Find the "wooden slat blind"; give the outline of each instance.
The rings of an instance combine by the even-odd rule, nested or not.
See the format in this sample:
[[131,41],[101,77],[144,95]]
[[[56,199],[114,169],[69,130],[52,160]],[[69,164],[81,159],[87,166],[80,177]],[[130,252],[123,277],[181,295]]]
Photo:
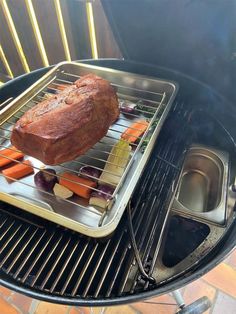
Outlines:
[[[18,52],[13,38],[13,34],[12,34],[6,19],[2,6],[3,2],[0,2],[0,45],[1,45],[5,55],[8,63],[14,76],[20,75],[21,74],[26,72],[22,63]],[[3,72],[1,68],[0,72]]]
[[[39,52],[34,34],[30,20],[25,3],[25,0],[8,0],[8,5],[18,33],[29,67],[31,71],[38,68],[43,67],[43,63]],[[9,38],[11,35],[9,33]]]
[[117,45],[99,0],[89,2],[85,0],[15,0],[0,0],[0,46],[4,54],[5,60],[3,60],[3,54],[0,53],[0,71],[1,75],[16,76],[29,71],[66,60],[73,60],[94,58],[121,57],[120,51]]
[[13,78],[14,76],[7,59],[3,49],[1,45],[0,46],[0,69],[2,69],[2,74],[9,77],[9,78]]

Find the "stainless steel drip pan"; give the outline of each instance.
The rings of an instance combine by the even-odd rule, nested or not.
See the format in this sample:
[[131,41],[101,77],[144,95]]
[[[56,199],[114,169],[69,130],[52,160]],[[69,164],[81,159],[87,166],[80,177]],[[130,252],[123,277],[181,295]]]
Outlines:
[[[175,83],[116,70],[78,63],[63,62],[55,67],[9,104],[0,112],[0,150],[10,146],[10,136],[12,128],[17,120],[30,108],[47,97],[49,93],[53,95],[62,84],[71,84],[81,76],[90,73],[98,75],[109,81],[116,89],[120,101],[142,102],[142,106],[137,114],[121,115],[116,123],[111,126],[106,136],[84,155],[71,162],[53,167],[59,175],[65,169],[78,174],[81,166],[88,165],[103,169],[112,147],[120,139],[121,133],[135,121],[145,118],[149,123],[149,127],[140,139],[138,144],[133,145],[130,160],[112,196],[112,200],[104,212],[88,204],[88,201],[76,196],[68,200],[61,199],[50,193],[40,190],[35,186],[33,175],[9,183],[4,176],[0,175],[0,199],[32,213],[84,234],[93,237],[103,237],[113,232],[118,224],[140,176],[149,157],[163,123],[170,109],[178,88]],[[33,163],[35,173],[44,166],[41,162],[29,156],[25,156]],[[144,141],[148,143],[143,150]]]
[[173,203],[173,209],[184,213],[188,215],[198,217],[204,220],[223,225],[226,223],[227,209],[228,174],[229,170],[229,157],[227,153],[203,146],[193,145],[190,149],[187,155],[184,163],[180,181],[177,191],[176,197]]

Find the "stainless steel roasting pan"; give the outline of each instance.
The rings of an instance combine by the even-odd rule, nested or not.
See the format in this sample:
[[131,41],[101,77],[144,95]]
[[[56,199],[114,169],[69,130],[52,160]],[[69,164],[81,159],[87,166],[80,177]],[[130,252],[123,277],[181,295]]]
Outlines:
[[[120,114],[120,118],[110,128],[106,136],[84,155],[79,157],[75,160],[54,167],[59,176],[63,170],[70,171],[78,174],[81,166],[88,165],[103,169],[112,147],[119,139],[124,130],[137,120],[144,119],[149,122],[149,127],[139,139],[138,143],[133,145],[129,161],[122,176],[120,177],[110,202],[104,211],[89,205],[87,201],[75,195],[69,200],[56,197],[52,194],[38,189],[34,183],[34,175],[29,176],[13,182],[8,180],[1,174],[0,179],[0,199],[46,219],[92,237],[103,237],[113,232],[117,226],[154,146],[161,128],[167,116],[178,89],[176,83],[145,76],[138,75],[126,72],[86,64],[63,62],[56,66],[14,100],[2,109],[0,116],[0,150],[10,146],[10,135],[15,122],[30,108],[50,95],[55,94],[62,85],[71,84],[81,76],[90,73],[98,75],[109,81],[117,91],[118,97],[120,102],[124,101],[139,104],[139,108],[135,114]],[[34,168],[34,174],[45,166],[37,159],[27,156],[32,161]]]

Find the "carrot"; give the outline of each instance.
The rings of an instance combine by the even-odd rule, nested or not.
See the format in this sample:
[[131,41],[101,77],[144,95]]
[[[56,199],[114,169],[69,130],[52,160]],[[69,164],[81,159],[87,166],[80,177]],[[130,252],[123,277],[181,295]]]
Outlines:
[[[12,160],[17,160],[25,156],[24,155],[22,152],[18,151],[15,150],[17,149],[13,146],[10,146],[12,147],[6,149],[0,150],[0,167],[2,167],[12,162],[14,161]],[[6,158],[7,157],[9,158]]]
[[25,160],[24,162],[19,164],[19,163],[6,169],[2,170],[3,175],[7,177],[9,179],[19,179],[34,172],[32,165],[32,164],[29,160]]
[[[59,184],[67,188],[76,194],[82,197],[82,198],[89,199],[91,191],[91,188],[95,188],[97,185],[97,183],[91,180],[83,178],[68,172],[66,172],[62,174],[59,180]],[[70,180],[72,181],[67,181]],[[70,182],[73,181],[75,182]]]
[[72,85],[68,84],[60,84],[62,85],[57,85],[57,89],[62,91],[66,88]]
[[68,84],[56,84],[52,83],[52,84],[48,86],[54,89],[56,89],[62,91],[66,88],[72,85]]
[[144,133],[147,128],[149,124],[149,123],[144,120],[141,120],[134,122],[121,136],[122,139],[126,140],[131,143],[134,143],[138,138],[140,136]]

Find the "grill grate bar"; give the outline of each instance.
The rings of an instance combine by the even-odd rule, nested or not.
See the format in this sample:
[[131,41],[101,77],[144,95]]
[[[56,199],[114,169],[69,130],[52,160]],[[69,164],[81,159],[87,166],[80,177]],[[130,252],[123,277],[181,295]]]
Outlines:
[[[14,221],[12,222],[11,222],[9,226],[7,228],[2,234],[0,237],[0,241],[2,241],[3,237],[4,239],[5,237],[8,232],[14,225]],[[8,220],[8,219],[4,221],[6,222],[2,224],[1,228],[5,227],[5,224],[10,222]]]
[[[19,266],[15,273],[14,272],[13,278],[17,278],[18,274],[19,275],[23,268],[26,264],[27,262],[35,251],[37,247],[40,243],[41,241],[44,237],[46,233],[46,230],[44,230],[44,231],[31,249],[29,253],[27,254],[22,262]],[[38,229],[35,230],[38,231]],[[24,283],[24,280],[23,281]]]
[[131,247],[130,245],[127,245],[123,251],[123,252],[120,259],[117,267],[114,272],[114,275],[109,286],[109,289],[107,289],[106,296],[106,297],[110,297],[112,290],[116,281],[125,258],[127,255],[127,251],[132,248]]
[[86,297],[91,286],[93,282],[95,276],[102,262],[106,252],[111,242],[110,240],[108,241],[107,241],[106,245],[101,254],[99,259],[96,264],[96,265],[93,270],[93,272],[89,279],[88,278],[88,282],[84,291],[82,295],[82,297]]
[[99,244],[97,243],[91,252],[91,253],[88,259],[87,258],[87,262],[84,266],[76,283],[72,291],[71,295],[74,296],[75,296],[75,295],[80,284],[91,262],[91,261],[95,254],[97,250]]
[[[14,237],[20,229],[22,226],[23,225],[19,225],[15,231],[12,232],[14,233],[11,233],[9,237],[5,242],[3,246],[2,246],[0,250],[0,255],[3,251]],[[0,240],[4,237],[11,228],[12,227],[14,226],[14,222],[13,222],[6,231],[5,231]]]
[[[126,130],[127,128],[127,126],[123,124],[116,122],[116,126],[120,126],[125,128]],[[129,129],[135,130],[139,130],[137,128],[129,127]],[[139,124],[141,125],[145,125],[145,124],[140,122]],[[123,133],[123,131],[120,132]]]
[[[89,150],[94,151],[106,154],[112,156],[116,156],[116,155],[108,151],[103,150],[96,148],[96,144],[95,147],[93,147]],[[120,150],[124,152],[129,152],[129,151],[122,149]],[[124,159],[126,158],[120,157],[118,158],[123,159]]]
[[44,269],[46,265],[56,249],[59,245],[63,237],[63,236],[62,234],[59,238],[59,239],[56,244],[55,243],[51,250],[48,254],[42,265],[36,275],[31,284],[31,286],[34,286],[39,277]]
[[[135,111],[143,114],[153,116],[154,112],[155,114],[156,108],[152,107],[148,107],[153,109],[153,112],[148,111],[136,108],[135,107]],[[137,118],[140,116],[133,114],[133,116],[136,116]],[[129,116],[129,113],[128,114]]]
[[[55,86],[53,85],[60,87],[56,89],[59,90],[64,90],[66,85],[67,84],[56,83],[56,81],[62,81],[65,81],[62,79],[57,78],[53,83],[52,85]],[[69,85],[72,85],[73,83],[74,82],[69,82],[68,80]],[[51,88],[51,85],[48,86],[49,87]]]
[[123,234],[124,233],[122,233],[117,242],[114,249],[113,250],[112,254],[110,256],[109,260],[106,265],[105,270],[104,270],[102,275],[95,292],[94,295],[94,297],[98,297],[100,291],[107,275],[108,271],[109,271],[113,260],[117,250],[118,250],[119,245],[120,245]]
[[24,105],[24,107],[28,107],[29,109],[33,107],[37,104],[39,103],[33,99],[32,100]]
[[[62,90],[52,87],[50,85],[47,87],[47,91],[49,89],[50,90],[54,90],[52,91],[58,92]],[[51,92],[48,94],[55,95],[58,93]],[[42,92],[42,93],[46,94],[49,92],[43,91]]]
[[[39,259],[42,255],[43,253],[49,245],[52,239],[55,234],[55,232],[53,232],[47,242],[45,238],[43,238],[43,239],[45,243],[45,246],[44,247],[38,254],[35,258],[31,265],[25,274],[21,281],[23,283],[24,283],[33,269],[35,265]],[[32,284],[31,286],[33,286]]]
[[74,246],[65,262],[64,263],[59,274],[54,281],[50,289],[51,294],[55,289],[58,283],[61,278],[61,274],[63,274],[73,255],[78,246],[79,242],[79,240],[77,240],[77,241],[74,245]]
[[24,237],[29,230],[29,226],[18,238],[14,245],[11,246],[11,248],[2,261],[1,260],[0,267],[2,267],[7,260],[11,255],[15,249]]
[[[1,229],[5,224],[8,220],[7,216],[4,221],[1,223],[0,228]],[[1,241],[1,236],[0,239]]]
[[89,240],[84,246],[84,247],[80,255],[78,255],[76,262],[75,261],[74,265],[66,279],[64,284],[60,292],[61,295],[65,295],[64,294],[73,276],[74,275],[77,268],[84,255],[87,248],[88,248],[89,242]]
[[[40,287],[40,289],[44,289],[45,286],[49,279],[56,267],[60,260],[66,249],[70,243],[71,242],[71,238],[69,238],[67,242],[60,251],[55,259],[55,261],[51,267],[50,270],[45,277],[45,278],[42,283]],[[59,245],[59,242],[58,243]]]
[[35,235],[39,229],[35,229],[35,230],[29,238],[22,247],[20,251],[13,260],[12,262],[7,269],[6,272],[7,273],[11,272],[12,269],[18,260],[22,255],[27,247],[33,239]]

